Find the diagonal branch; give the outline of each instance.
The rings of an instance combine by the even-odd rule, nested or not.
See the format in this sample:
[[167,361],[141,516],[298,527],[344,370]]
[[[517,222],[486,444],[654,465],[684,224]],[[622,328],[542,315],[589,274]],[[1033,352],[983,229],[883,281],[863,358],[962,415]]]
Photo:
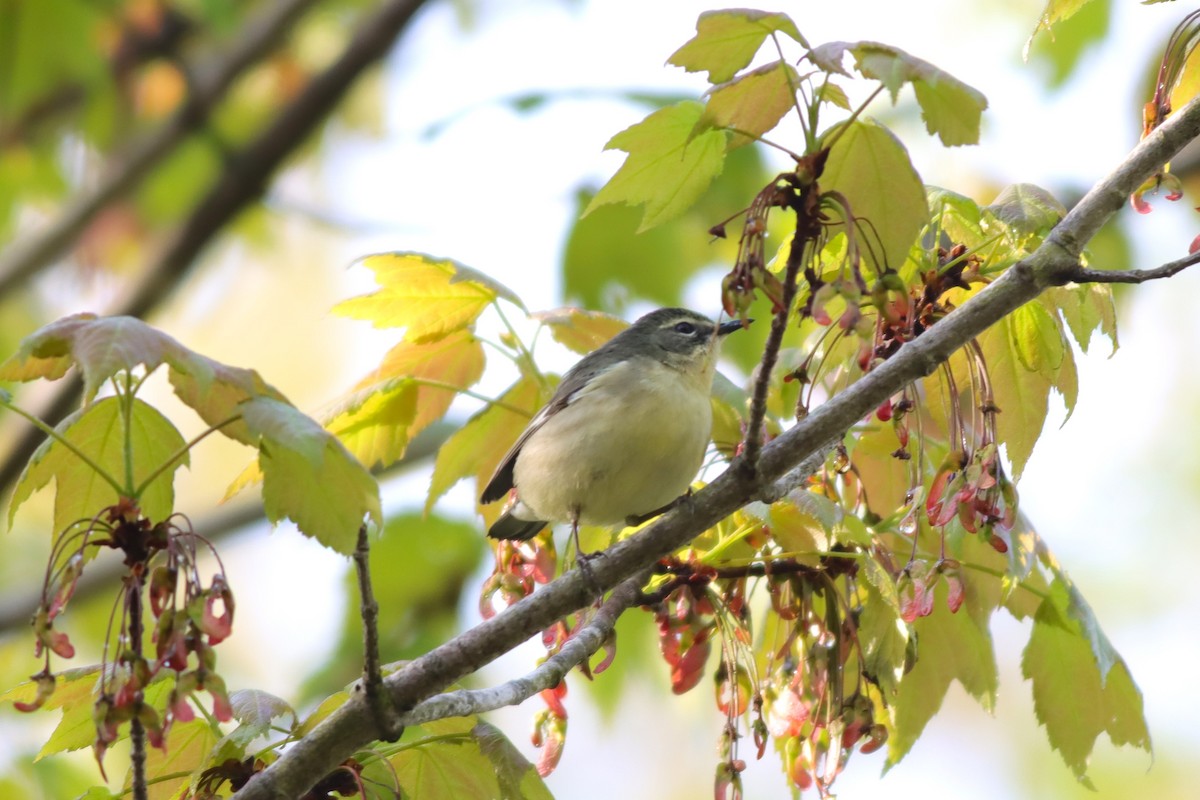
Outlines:
[[1187,256],[1167,263],[1152,269],[1130,270],[1121,271],[1115,270],[1089,269],[1077,264],[1075,269],[1064,271],[1055,277],[1062,283],[1107,283],[1138,284],[1149,281],[1172,277],[1187,268],[1200,262],[1200,250]]
[[[1095,186],[1055,229],[1030,258],[1018,264],[918,338],[904,345],[893,357],[823,405],[763,448],[754,480],[735,463],[695,497],[636,534],[616,544],[590,564],[590,580],[585,582],[576,568],[541,591],[413,661],[384,681],[397,708],[408,708],[516,646],[557,619],[589,603],[596,585],[606,590],[631,577],[742,506],[833,440],[840,439],[859,419],[907,384],[931,373],[955,351],[1050,286],[1061,283],[1078,265],[1079,253],[1104,222],[1122,206],[1127,196],[1200,132],[1200,100],[1193,100],[1142,142],[1113,173]],[[295,798],[371,739],[373,728],[366,703],[356,695],[234,795],[239,800]]]
[[247,31],[220,62],[195,75],[185,104],[169,122],[116,158],[112,170],[93,187],[84,189],[47,229],[14,242],[0,258],[0,296],[4,295],[67,250],[97,214],[115,200],[131,191],[180,145],[190,135],[206,125],[210,115],[239,76],[265,57],[317,0],[284,0],[270,5],[260,18],[248,24]]

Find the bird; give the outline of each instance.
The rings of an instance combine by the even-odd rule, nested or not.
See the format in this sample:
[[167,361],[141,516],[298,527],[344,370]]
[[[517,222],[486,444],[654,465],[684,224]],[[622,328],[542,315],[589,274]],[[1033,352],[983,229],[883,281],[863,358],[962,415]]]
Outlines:
[[490,528],[489,538],[527,541],[552,522],[571,523],[577,551],[579,525],[637,524],[669,509],[687,492],[701,465],[711,436],[712,418],[710,395],[721,338],[750,324],[753,320],[735,320],[718,323],[701,314],[682,308],[661,308],[643,316],[605,344],[584,357],[566,373],[550,400],[533,418],[500,463],[481,494],[481,505],[515,494],[515,499]]

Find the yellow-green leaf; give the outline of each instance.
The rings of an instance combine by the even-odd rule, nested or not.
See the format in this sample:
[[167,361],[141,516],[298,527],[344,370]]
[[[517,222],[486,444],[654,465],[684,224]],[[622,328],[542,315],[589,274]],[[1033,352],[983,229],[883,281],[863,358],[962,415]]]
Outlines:
[[1010,315],[1008,327],[1011,344],[1021,363],[1027,370],[1038,372],[1051,379],[1056,374],[1063,361],[1066,346],[1057,318],[1039,302],[1035,300],[1020,307]]
[[888,741],[888,754],[885,770],[897,764],[911,748],[928,722],[938,710],[951,683],[957,681],[987,710],[994,708],[998,679],[991,637],[985,620],[981,623],[964,608],[952,614],[946,606],[947,583],[940,580],[935,590],[934,612],[929,616],[920,618],[911,626],[918,643],[918,658],[912,669],[900,681],[892,708],[894,726]]
[[1115,745],[1129,744],[1150,751],[1151,743],[1144,716],[1142,697],[1124,662],[1110,645],[1079,593],[1058,577],[1035,615],[1034,628],[1022,658],[1022,673],[1032,684],[1035,714],[1046,730],[1051,746],[1058,751],[1080,781],[1090,786],[1087,776],[1087,763],[1096,739],[1105,732]]
[[[132,399],[127,434],[121,398],[107,397],[71,415],[56,428],[59,434],[124,489],[131,492],[181,450],[185,442],[175,427],[155,408],[137,399]],[[116,503],[120,495],[114,487],[65,444],[54,439],[47,439],[31,458],[15,487],[9,509],[10,525],[19,506],[37,490],[55,480],[54,531],[59,532],[76,520],[94,517],[104,508]],[[175,471],[189,462],[186,452],[155,477],[138,498],[143,513],[152,520],[163,520],[174,511],[173,479]],[[132,455],[132,464],[126,465],[126,452]],[[132,478],[132,485],[126,485],[127,476]],[[126,435],[131,446],[126,448]]]
[[584,214],[606,204],[619,203],[645,206],[639,232],[681,215],[692,205],[721,171],[724,163],[727,134],[715,129],[691,136],[705,108],[697,102],[686,101],[657,111],[640,122],[615,135],[606,145],[606,149],[619,149],[629,154],[625,162],[591,200]]
[[725,128],[736,132],[730,143],[731,148],[747,144],[773,129],[796,104],[795,89],[799,81],[798,73],[791,65],[783,61],[777,61],[741,75],[729,82],[711,89],[701,118],[696,127],[697,132],[711,128]]
[[767,37],[777,31],[808,47],[792,19],[785,14],[745,9],[730,9],[702,13],[698,19],[695,36],[669,57],[668,63],[680,66],[690,72],[708,71],[710,83],[723,83],[730,80],[737,72],[749,64]]
[[542,312],[534,312],[530,317],[548,328],[553,339],[578,354],[586,355],[608,341],[628,326],[627,322],[619,318],[608,314],[571,307]]
[[1020,183],[1007,186],[986,209],[1006,225],[1022,236],[1040,236],[1049,232],[1066,214],[1066,209],[1050,192],[1035,185],[1026,183]]
[[1001,412],[996,417],[998,438],[1004,445],[1013,468],[1014,480],[1018,480],[1044,425],[1047,411],[1051,380],[1043,374],[1025,369],[1011,343],[1015,337],[1010,331],[1011,323],[1007,318],[978,337],[987,366],[995,402]]
[[356,544],[358,530],[367,516],[379,526],[382,522],[378,485],[372,476],[334,436],[290,405],[270,398],[257,398],[242,404],[243,417],[250,431],[259,440],[259,466],[263,475],[263,499],[267,516],[273,523],[289,517],[303,533],[344,554],[351,554]]
[[284,403],[288,402],[281,393],[265,381],[255,370],[229,366],[196,354],[186,365],[173,365],[169,371],[169,380],[177,396],[211,426],[219,426],[222,434],[237,441],[253,446],[257,445],[257,440],[240,417],[241,405],[254,398],[265,397]]
[[[491,405],[475,415],[438,450],[426,504],[426,511],[451,487],[461,479],[471,476],[476,478],[476,497],[492,475],[500,461],[519,436],[534,414],[549,399],[539,383],[527,376],[522,378],[501,396],[500,401],[503,405]],[[498,515],[501,503],[494,503],[484,508],[482,512],[488,521]],[[509,408],[525,409],[526,413],[518,413]]]
[[373,271],[380,289],[370,294],[346,300],[334,307],[333,312],[352,318],[369,320],[377,327],[405,327],[405,340],[412,342],[426,342],[439,339],[473,324],[483,310],[499,296],[522,308],[523,304],[514,293],[488,276],[455,261],[412,252],[373,254],[362,259],[362,264]]
[[418,410],[418,386],[410,379],[396,377],[353,392],[337,405],[325,425],[362,464],[372,469],[376,464],[387,466],[402,457],[410,440]]
[[888,89],[894,103],[904,83],[912,83],[927,131],[938,136],[944,145],[952,146],[978,143],[982,113],[987,107],[987,100],[980,92],[933,65],[896,47],[869,41],[855,42],[831,42],[812,49],[808,57],[820,69],[837,74],[846,74],[841,62],[848,51],[854,56],[856,69],[866,78],[878,80]]
[[38,378],[53,380],[63,376],[71,365],[78,365],[82,373],[85,387],[84,400],[90,401],[104,382],[118,373],[144,365],[147,374],[166,362],[187,370],[197,356],[172,338],[133,317],[114,317],[100,318],[88,312],[63,318],[47,325],[24,339],[19,350],[0,367],[0,380],[15,380],[26,381]]
[[1116,314],[1110,286],[1098,283],[1049,288],[1042,296],[1048,304],[1058,309],[1077,343],[1083,352],[1087,353],[1093,333],[1097,331],[1109,338],[1112,346],[1112,354],[1116,352],[1118,345],[1116,325]]
[[[872,121],[855,121],[842,130],[832,149],[820,180],[821,189],[839,191],[849,203],[850,211],[860,221],[856,226],[855,235],[865,259],[878,270],[885,265],[894,269],[903,264],[911,246],[930,218],[924,186],[912,165],[906,150],[890,131]],[[831,229],[831,235],[842,229],[843,222]]]
[[146,754],[146,772],[149,800],[176,800],[184,795],[183,791],[190,783],[193,776],[202,768],[206,767],[209,754],[217,740],[217,735],[209,721],[200,717],[186,722],[174,721],[166,735],[165,748],[149,747]]
[[408,433],[410,438],[444,415],[458,391],[468,389],[481,379],[485,365],[485,357],[482,344],[471,331],[463,329],[434,342],[424,343],[402,342],[388,352],[376,370],[361,381],[355,388],[364,389],[379,381],[395,378],[417,378],[416,416]]

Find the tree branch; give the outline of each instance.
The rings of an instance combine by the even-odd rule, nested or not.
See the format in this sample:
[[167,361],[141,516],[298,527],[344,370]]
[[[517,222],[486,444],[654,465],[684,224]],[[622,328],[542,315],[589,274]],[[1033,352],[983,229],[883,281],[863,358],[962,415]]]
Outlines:
[[18,240],[0,256],[0,295],[6,294],[69,248],[95,216],[109,204],[133,189],[190,135],[206,125],[211,111],[217,106],[236,79],[250,67],[270,54],[279,41],[317,0],[283,0],[269,5],[260,18],[248,24],[246,33],[220,61],[208,69],[198,71],[184,105],[168,123],[115,159],[109,174],[93,187],[83,189],[48,228],[36,234]]
[[1086,283],[1106,283],[1139,284],[1148,281],[1171,277],[1187,268],[1200,262],[1200,250],[1187,256],[1167,263],[1152,269],[1118,271],[1086,268],[1077,264],[1074,269],[1064,271],[1056,276],[1056,280],[1061,281],[1059,285],[1071,282],[1079,284]]
[[[1030,258],[1018,264],[870,373],[831,399],[763,448],[754,480],[734,464],[686,504],[681,504],[649,527],[616,544],[590,564],[591,580],[587,585],[576,568],[537,593],[413,661],[384,681],[397,707],[407,708],[511,649],[557,619],[591,602],[589,583],[607,589],[637,573],[733,512],[827,443],[838,438],[867,413],[909,383],[930,374],[954,352],[1008,314],[1058,282],[1077,265],[1080,250],[1136,187],[1200,132],[1200,100],[1193,100],[1138,145],[1110,176],[1098,183],[1055,229]],[[369,740],[373,729],[366,703],[356,695],[234,795],[240,800],[275,800],[295,798]]]
[[640,589],[651,574],[644,570],[618,586],[588,623],[573,633],[558,652],[525,676],[488,689],[454,691],[432,697],[420,703],[400,719],[406,726],[449,717],[477,714],[520,703],[542,690],[556,686],[572,668],[583,662],[600,648],[611,635],[621,614],[641,599]]
[[359,528],[356,547],[353,557],[359,585],[360,597],[360,614],[363,625],[364,661],[363,677],[359,685],[365,696],[372,713],[378,738],[389,742],[398,740],[403,730],[403,725],[399,723],[389,697],[384,690],[380,665],[379,639],[377,625],[379,606],[374,596],[370,575],[369,546],[367,524],[363,523]]

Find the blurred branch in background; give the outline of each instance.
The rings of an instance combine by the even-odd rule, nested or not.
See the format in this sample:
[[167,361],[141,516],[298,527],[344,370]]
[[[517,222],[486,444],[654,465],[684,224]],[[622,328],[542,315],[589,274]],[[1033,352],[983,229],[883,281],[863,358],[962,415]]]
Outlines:
[[[316,0],[286,0],[269,5],[260,18],[249,23],[245,34],[217,62],[207,66],[189,69],[189,90],[184,104],[168,122],[149,136],[110,158],[103,178],[93,186],[85,189],[43,230],[15,241],[0,257],[0,296],[10,292],[73,246],[86,227],[104,208],[136,187],[155,167],[159,165],[190,135],[207,125],[211,113],[222,101],[233,83],[251,67],[269,55]],[[77,95],[72,91],[62,99]]]
[[[307,140],[350,90],[356,80],[371,66],[384,57],[425,0],[393,0],[364,18],[337,58],[324,71],[313,77],[295,98],[274,115],[263,131],[242,147],[226,155],[223,171],[156,256],[151,257],[139,280],[106,314],[147,317],[177,286],[200,253],[235,218],[261,197],[273,175]],[[32,427],[15,440],[0,464],[0,495],[10,488],[44,437]],[[80,402],[80,383],[72,377],[38,414],[51,423],[57,423]],[[27,257],[26,263],[37,265],[66,248],[82,231],[82,222],[70,228],[65,222],[60,233],[42,246],[43,254]],[[307,0],[293,0],[278,7],[303,7]],[[267,48],[269,40],[263,35],[259,45]],[[18,261],[15,268],[32,269]],[[122,188],[129,189],[136,180],[131,180]]]

